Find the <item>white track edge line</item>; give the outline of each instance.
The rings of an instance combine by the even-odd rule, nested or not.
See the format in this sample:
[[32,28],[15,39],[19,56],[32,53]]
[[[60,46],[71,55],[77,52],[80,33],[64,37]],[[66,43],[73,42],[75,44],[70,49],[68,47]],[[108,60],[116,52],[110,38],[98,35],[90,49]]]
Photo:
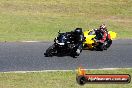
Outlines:
[[[75,70],[49,70],[35,71],[14,71],[0,72],[1,73],[28,73],[41,72],[73,72],[77,71],[77,69]],[[126,69],[132,69],[132,68],[103,68],[101,69],[83,69],[86,70],[113,70]]]

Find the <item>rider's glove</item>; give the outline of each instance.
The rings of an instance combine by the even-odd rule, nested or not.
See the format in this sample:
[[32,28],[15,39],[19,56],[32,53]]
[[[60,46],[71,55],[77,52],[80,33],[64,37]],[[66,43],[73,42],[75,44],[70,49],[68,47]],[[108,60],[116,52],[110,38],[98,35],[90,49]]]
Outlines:
[[101,42],[99,40],[95,39],[93,40],[96,42]]

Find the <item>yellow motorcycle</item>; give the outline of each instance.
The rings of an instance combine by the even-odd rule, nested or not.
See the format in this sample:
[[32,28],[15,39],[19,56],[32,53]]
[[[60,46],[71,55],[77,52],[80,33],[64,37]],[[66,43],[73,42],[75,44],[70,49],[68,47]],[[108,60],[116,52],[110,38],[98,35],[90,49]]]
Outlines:
[[94,40],[97,38],[97,35],[95,30],[87,30],[89,31],[84,31],[85,42],[83,42],[83,45],[84,49],[88,49],[92,50],[96,49],[94,50],[102,50],[100,51],[105,50],[106,50],[111,46],[112,42],[112,40],[116,38],[117,34],[117,33],[112,31],[108,31],[109,36],[110,34],[110,39],[105,39],[107,40],[103,43],[102,47],[98,47],[99,45],[99,43]]

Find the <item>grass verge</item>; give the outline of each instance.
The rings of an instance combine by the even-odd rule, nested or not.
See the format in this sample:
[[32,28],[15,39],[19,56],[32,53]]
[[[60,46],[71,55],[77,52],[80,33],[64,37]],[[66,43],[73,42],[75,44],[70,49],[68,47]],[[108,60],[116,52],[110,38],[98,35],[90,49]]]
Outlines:
[[[83,86],[78,85],[76,82],[76,74],[73,70],[72,72],[68,71],[70,72],[36,72],[20,73],[2,73],[1,71],[0,76],[0,87],[3,88],[130,88],[132,87],[132,83],[126,84],[87,84]],[[87,73],[94,74],[130,74],[132,77],[132,69],[122,69],[118,70],[91,70],[87,71]]]
[[35,40],[52,41],[57,35],[58,30],[60,30],[63,32],[70,31],[76,28],[77,27],[82,27],[84,31],[85,30],[94,28],[98,28],[98,26],[102,23],[106,23],[108,27],[108,29],[114,31],[118,33],[118,38],[132,38],[132,15],[131,17],[132,11],[131,12],[132,6],[132,1],[130,0],[82,0],[80,1],[74,0],[27,0],[0,0],[0,41],[16,41]]

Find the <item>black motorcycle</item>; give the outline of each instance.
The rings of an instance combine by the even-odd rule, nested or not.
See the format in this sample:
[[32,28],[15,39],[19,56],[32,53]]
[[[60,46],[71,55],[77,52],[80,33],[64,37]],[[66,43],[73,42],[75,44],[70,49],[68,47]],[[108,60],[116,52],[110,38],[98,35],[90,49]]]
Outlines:
[[78,47],[79,46],[75,44],[74,39],[71,33],[70,32],[62,33],[58,32],[58,37],[54,39],[54,44],[48,48],[44,54],[46,57],[59,56],[67,56],[68,55],[74,57],[79,56],[80,52],[81,54],[82,48]]

